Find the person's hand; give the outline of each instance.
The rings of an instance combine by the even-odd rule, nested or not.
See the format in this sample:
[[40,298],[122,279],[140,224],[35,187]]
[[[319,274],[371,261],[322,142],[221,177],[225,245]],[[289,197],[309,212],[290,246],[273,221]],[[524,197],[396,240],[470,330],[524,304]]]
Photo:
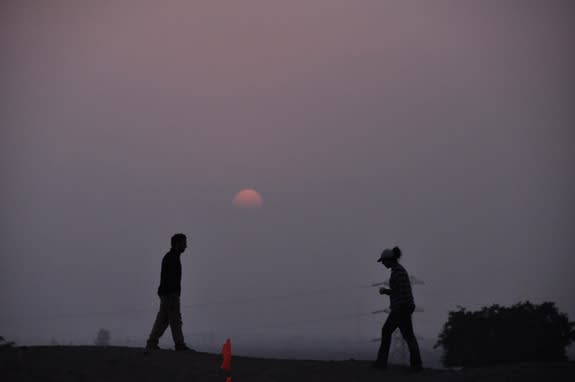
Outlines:
[[379,289],[379,293],[383,295],[384,294],[389,294],[390,290],[384,287],[382,287]]

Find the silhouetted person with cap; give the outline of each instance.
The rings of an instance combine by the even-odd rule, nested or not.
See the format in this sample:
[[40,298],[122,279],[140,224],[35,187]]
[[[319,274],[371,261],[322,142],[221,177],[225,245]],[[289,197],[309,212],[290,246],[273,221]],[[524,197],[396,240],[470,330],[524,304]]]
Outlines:
[[175,345],[175,351],[193,351],[185,345],[182,329],[182,321],[180,307],[181,281],[182,270],[180,257],[187,247],[187,239],[185,235],[181,233],[177,233],[171,237],[171,248],[163,258],[161,268],[161,277],[158,292],[160,299],[160,308],[146,345],[146,350],[154,350],[159,349],[158,342],[160,338],[164,333],[169,325]]
[[386,369],[387,365],[392,333],[399,327],[400,331],[408,346],[410,353],[410,364],[414,371],[422,371],[422,362],[418,344],[413,330],[412,317],[415,307],[409,275],[405,269],[398,261],[401,256],[401,251],[397,246],[392,249],[385,249],[382,253],[377,261],[382,263],[386,268],[391,269],[391,274],[389,282],[390,289],[382,287],[379,291],[380,294],[385,294],[390,296],[390,312],[385,323],[382,328],[381,343],[376,360],[373,366],[380,369]]

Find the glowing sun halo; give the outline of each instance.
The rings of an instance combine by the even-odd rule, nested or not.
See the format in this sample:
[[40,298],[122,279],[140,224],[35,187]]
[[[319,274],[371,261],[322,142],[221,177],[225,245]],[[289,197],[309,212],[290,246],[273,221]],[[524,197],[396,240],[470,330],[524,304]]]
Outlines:
[[232,202],[233,206],[237,208],[248,209],[257,208],[261,208],[263,205],[263,199],[261,195],[257,191],[253,189],[243,189],[235,195]]

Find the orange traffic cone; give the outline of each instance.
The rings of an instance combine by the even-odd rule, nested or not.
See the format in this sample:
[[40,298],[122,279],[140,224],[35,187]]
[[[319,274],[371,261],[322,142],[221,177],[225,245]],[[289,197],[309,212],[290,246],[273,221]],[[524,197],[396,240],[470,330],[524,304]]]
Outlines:
[[228,338],[222,348],[222,352],[223,362],[222,361],[221,369],[223,369],[229,372],[231,371],[231,360],[232,356],[231,351],[231,340]]

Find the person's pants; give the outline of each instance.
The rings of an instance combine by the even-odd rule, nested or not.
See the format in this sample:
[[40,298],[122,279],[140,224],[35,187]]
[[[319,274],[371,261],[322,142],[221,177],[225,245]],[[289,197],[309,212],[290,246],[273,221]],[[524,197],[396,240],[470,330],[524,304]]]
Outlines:
[[160,308],[148,340],[148,345],[157,345],[160,337],[163,335],[168,326],[170,326],[173,340],[176,345],[184,344],[184,339],[182,331],[182,321],[180,309],[180,297],[175,294],[170,295],[160,295]]
[[382,328],[381,343],[378,353],[376,362],[383,366],[387,366],[392,333],[399,327],[400,331],[408,346],[410,353],[410,365],[415,368],[420,368],[422,364],[418,343],[413,330],[412,317],[415,307],[411,306],[407,307],[400,307],[391,311],[385,323]]

